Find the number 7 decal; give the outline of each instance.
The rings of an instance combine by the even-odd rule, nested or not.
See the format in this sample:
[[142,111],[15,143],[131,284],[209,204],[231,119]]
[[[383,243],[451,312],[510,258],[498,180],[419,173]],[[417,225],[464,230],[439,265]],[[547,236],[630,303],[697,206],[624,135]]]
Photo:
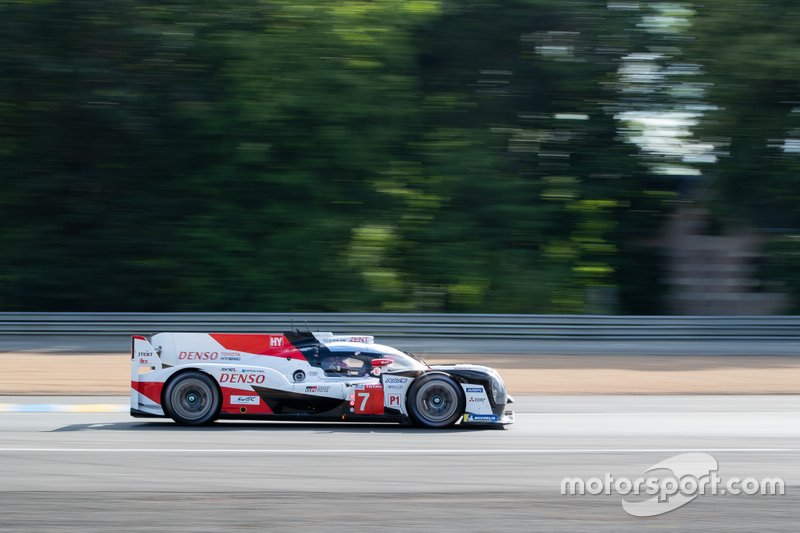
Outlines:
[[365,388],[354,391],[353,404],[354,414],[367,415],[380,415],[384,414],[384,409],[383,388],[379,385],[367,385]]
[[361,399],[359,405],[356,409],[356,413],[366,413],[366,407],[370,396],[370,392],[364,391],[356,391],[356,401],[358,402],[360,397]]

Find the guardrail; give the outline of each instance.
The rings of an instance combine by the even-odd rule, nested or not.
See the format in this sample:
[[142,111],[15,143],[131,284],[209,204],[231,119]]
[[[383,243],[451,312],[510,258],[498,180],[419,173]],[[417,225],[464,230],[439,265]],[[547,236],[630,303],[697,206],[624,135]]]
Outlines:
[[678,341],[715,340],[781,341],[800,340],[800,316],[625,316],[569,315],[364,313],[41,313],[0,313],[0,340],[4,336],[127,336],[134,333],[149,334],[161,331],[278,332],[294,328],[347,333],[362,333],[388,338],[530,339],[553,340],[674,340]]

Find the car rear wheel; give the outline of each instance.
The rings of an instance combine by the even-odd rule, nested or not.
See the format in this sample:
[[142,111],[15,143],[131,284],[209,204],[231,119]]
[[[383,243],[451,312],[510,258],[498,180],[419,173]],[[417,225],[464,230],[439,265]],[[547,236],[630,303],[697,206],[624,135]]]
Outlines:
[[453,425],[464,412],[466,403],[464,394],[459,384],[447,375],[432,375],[423,377],[415,381],[409,394],[408,407],[413,421],[418,425],[431,428],[441,428]]
[[214,420],[219,413],[221,402],[219,390],[213,378],[207,374],[197,371],[191,371],[179,375],[168,384],[164,397],[165,403],[165,412],[179,424],[188,425],[199,425],[206,424]]

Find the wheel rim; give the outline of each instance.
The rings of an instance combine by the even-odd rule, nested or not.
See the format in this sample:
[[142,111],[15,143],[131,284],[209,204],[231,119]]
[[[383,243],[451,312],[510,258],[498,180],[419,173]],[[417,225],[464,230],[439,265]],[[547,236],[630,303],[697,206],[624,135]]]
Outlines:
[[456,412],[458,405],[458,400],[457,391],[448,383],[438,380],[432,380],[422,385],[418,391],[416,398],[416,405],[418,412],[431,422],[438,423],[444,422],[450,419]]
[[178,383],[172,392],[171,397],[171,407],[175,414],[187,420],[196,420],[202,418],[209,413],[213,406],[213,392],[208,384],[201,380],[194,378],[187,378]]

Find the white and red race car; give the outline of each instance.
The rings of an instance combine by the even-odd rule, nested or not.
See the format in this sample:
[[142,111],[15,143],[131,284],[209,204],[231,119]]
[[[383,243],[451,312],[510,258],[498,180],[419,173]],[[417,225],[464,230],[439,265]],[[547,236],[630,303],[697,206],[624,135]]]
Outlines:
[[498,373],[489,367],[474,365],[430,366],[417,357],[392,347],[374,343],[372,336],[293,331],[281,334],[252,334],[160,333],[148,338],[138,335],[132,337],[131,415],[135,417],[169,417],[181,424],[200,425],[219,419],[250,419],[336,421],[371,421],[409,423],[435,428],[458,425],[492,425],[501,427],[514,421],[514,413],[506,408],[512,402]]

